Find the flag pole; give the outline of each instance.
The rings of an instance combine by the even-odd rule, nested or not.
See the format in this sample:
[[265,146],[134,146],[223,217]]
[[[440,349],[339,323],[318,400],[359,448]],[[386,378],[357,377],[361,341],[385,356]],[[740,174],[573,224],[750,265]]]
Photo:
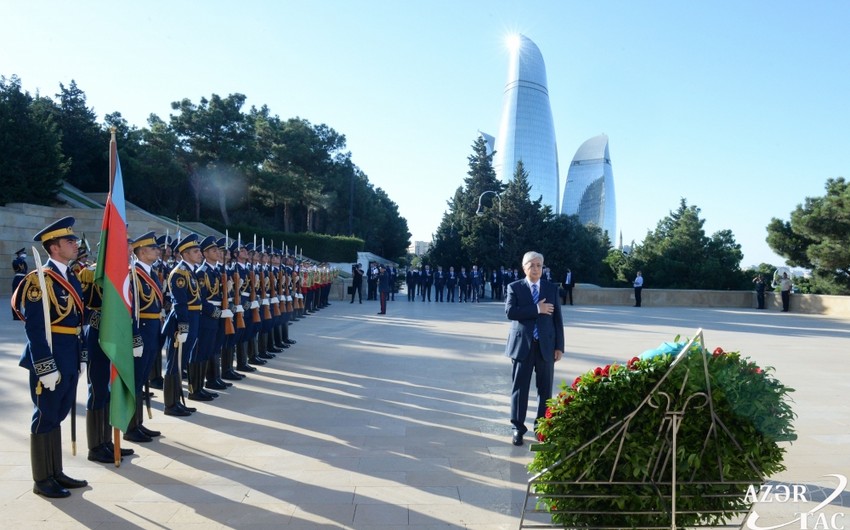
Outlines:
[[[117,153],[116,128],[113,127],[109,129],[111,134],[110,141],[109,172],[109,193],[111,196],[113,189],[114,181],[116,173],[116,161],[115,156]],[[121,459],[120,436],[120,432],[118,428],[113,426],[114,461],[115,467],[120,467]],[[112,364],[110,372],[116,368]]]

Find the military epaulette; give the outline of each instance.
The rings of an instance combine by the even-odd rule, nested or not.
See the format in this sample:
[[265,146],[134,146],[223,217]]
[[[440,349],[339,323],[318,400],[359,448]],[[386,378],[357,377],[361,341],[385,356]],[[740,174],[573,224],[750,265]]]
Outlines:
[[94,279],[95,269],[92,267],[85,267],[76,272],[76,275],[79,281],[83,284],[94,284]]
[[171,282],[172,278],[176,276],[180,276],[184,277],[187,281],[190,277],[190,274],[188,270],[181,267],[174,267],[169,275],[169,282]]

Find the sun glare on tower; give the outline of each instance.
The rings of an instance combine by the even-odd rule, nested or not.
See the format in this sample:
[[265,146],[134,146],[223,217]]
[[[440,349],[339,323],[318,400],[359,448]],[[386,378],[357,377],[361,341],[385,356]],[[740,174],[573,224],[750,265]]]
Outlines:
[[521,38],[519,33],[511,33],[507,35],[505,40],[506,46],[511,53],[518,51],[521,45]]

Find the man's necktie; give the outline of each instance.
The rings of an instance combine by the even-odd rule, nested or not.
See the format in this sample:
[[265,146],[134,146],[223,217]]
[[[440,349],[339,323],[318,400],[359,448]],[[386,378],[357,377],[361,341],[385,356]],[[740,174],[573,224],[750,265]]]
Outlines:
[[[537,305],[539,301],[539,293],[537,284],[532,284],[532,296],[534,304]],[[536,322],[533,331],[533,335],[535,340],[539,339],[539,335],[538,328]]]

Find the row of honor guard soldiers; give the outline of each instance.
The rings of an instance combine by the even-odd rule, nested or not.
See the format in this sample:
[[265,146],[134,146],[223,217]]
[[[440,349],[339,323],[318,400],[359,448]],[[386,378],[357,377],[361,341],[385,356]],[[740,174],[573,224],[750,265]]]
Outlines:
[[[289,337],[289,322],[325,306],[334,274],[327,268],[303,267],[279,252],[235,242],[225,249],[225,240],[191,234],[176,242],[150,232],[128,241],[132,298],[134,305],[132,353],[134,357],[136,412],[123,439],[140,444],[161,434],[144,426],[144,399],[150,416],[150,394],[144,384],[162,378],[165,415],[188,416],[197,409],[186,406],[181,375],[187,374],[189,400],[210,401],[219,395],[211,390],[228,388],[226,380],[238,380],[279,353],[296,342]],[[43,266],[24,275],[12,296],[14,314],[24,322],[28,340],[19,364],[30,372],[30,390],[34,406],[31,427],[31,461],[35,493],[49,497],[68,497],[70,488],[85,487],[88,482],[70,478],[63,473],[60,423],[75,410],[77,379],[87,375],[86,428],[89,460],[106,463],[115,461],[108,415],[110,362],[98,343],[102,294],[94,279],[96,266],[88,263],[86,251],[73,231],[74,217],[66,217],[41,230],[33,239],[43,245],[48,257]],[[166,352],[164,378],[160,368],[163,346]],[[121,448],[122,457],[133,453],[132,449]],[[225,263],[225,254],[230,253],[230,264]]]

